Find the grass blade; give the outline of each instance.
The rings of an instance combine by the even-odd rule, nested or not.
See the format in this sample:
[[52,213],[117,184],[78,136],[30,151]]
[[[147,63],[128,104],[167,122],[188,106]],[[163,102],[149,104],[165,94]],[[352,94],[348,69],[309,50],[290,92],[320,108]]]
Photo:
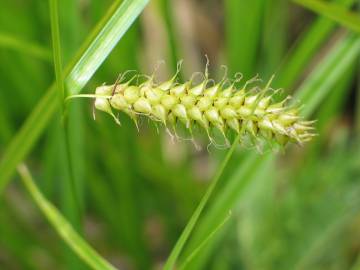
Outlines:
[[[359,54],[360,48],[360,39],[354,35],[346,37],[346,40],[334,48],[333,53],[329,54],[326,60],[326,64],[318,65],[317,72],[313,72],[310,76],[300,87],[295,98],[300,100],[306,105],[302,112],[305,117],[308,117],[316,108],[325,97],[332,87],[339,79],[339,75],[346,71],[346,68],[353,63]],[[328,77],[324,81],[324,76]]]
[[[300,37],[288,54],[276,73],[280,75],[275,77],[275,83],[276,87],[280,87],[287,89],[293,86],[299,78],[299,74],[302,74],[306,66],[312,58],[317,53],[321,46],[326,40],[334,28],[336,24],[335,22],[323,17],[318,17]],[[338,0],[334,1],[345,8],[350,6],[355,3],[355,0]]]
[[332,240],[339,236],[349,223],[354,220],[357,216],[359,212],[359,201],[357,198],[353,198],[349,203],[349,204],[338,217],[325,227],[320,235],[313,240],[313,241],[304,252],[296,263],[290,269],[300,270],[309,269],[312,262],[316,261],[323,253],[323,252]]
[[[254,152],[250,152],[247,157],[231,176],[226,180],[226,184],[223,189],[219,190],[217,195],[209,206],[209,209],[200,222],[187,248],[184,253],[189,256],[196,248],[218,224],[219,220],[223,219],[225,216],[235,205],[241,198],[244,191],[249,184],[257,175],[257,171],[261,170],[261,168],[268,166],[274,159],[274,155],[260,155]],[[199,253],[188,265],[185,269],[202,269],[203,265],[206,261],[218,239],[218,235],[215,235],[208,241],[206,246],[202,248],[202,253]]]
[[360,254],[359,254],[356,259],[355,263],[354,264],[350,269],[351,270],[359,270],[360,268]]
[[[70,93],[77,93],[81,90],[108,55],[132,23],[139,15],[149,0],[127,0],[123,1],[117,0],[89,37],[82,48],[79,53],[79,57],[75,57],[73,62],[66,67],[65,72],[65,83]],[[56,98],[56,90],[53,84],[47,92],[39,102],[28,118],[8,146],[0,163],[0,193],[2,191],[9,180],[16,167],[26,156],[49,122],[55,111],[57,105]]]
[[167,260],[163,269],[166,270],[171,270],[175,268],[176,262],[190,235],[204,208],[215,188],[221,177],[223,172],[233,153],[238,144],[240,138],[239,134],[235,139],[231,147],[227,153],[225,158],[222,162],[205,194],[202,198],[196,209],[179,238],[178,239]]
[[225,16],[227,21],[226,26],[226,47],[228,63],[230,72],[233,73],[241,71],[245,78],[248,79],[255,73],[258,56],[258,50],[260,46],[260,41],[262,29],[261,28],[261,23],[263,16],[265,5],[265,1],[263,0],[245,1],[231,0],[225,0]]
[[51,60],[51,53],[47,48],[41,47],[43,46],[28,41],[22,40],[17,37],[12,36],[4,33],[0,33],[0,47],[11,49],[15,50],[22,53],[27,54],[36,58],[46,61],[50,62]]
[[[75,229],[79,232],[81,232],[81,217],[79,200],[76,187],[76,181],[73,168],[76,167],[71,157],[71,147],[70,142],[72,138],[70,137],[67,118],[64,118],[64,94],[65,96],[64,83],[62,69],[62,63],[61,48],[59,24],[59,5],[58,0],[49,0],[51,29],[53,53],[57,92],[58,92],[59,107],[61,110],[62,118],[56,118],[62,122],[59,130],[60,134],[60,143],[63,145],[64,153],[63,157],[64,161],[60,162],[64,175],[62,183],[62,191],[63,203],[62,210],[65,216]],[[80,261],[65,247],[65,257],[68,263],[67,264],[69,269],[81,269]],[[71,116],[75,116],[72,112]]]
[[139,15],[149,1],[150,0],[125,0],[116,2],[123,2],[115,11],[104,26],[101,29],[100,33],[94,39],[91,45],[85,51],[72,69],[65,81],[69,94],[78,94],[102,63]]
[[63,109],[64,92],[65,92],[64,88],[64,84],[62,70],[61,48],[60,39],[59,21],[58,8],[58,1],[56,0],[50,0],[50,16],[52,40],[53,52],[54,67],[55,71],[56,81],[57,92],[58,90],[59,103],[62,109]]
[[231,216],[231,212],[229,212],[229,213],[221,223],[211,232],[197,248],[195,248],[193,252],[185,259],[183,264],[178,268],[180,269],[185,269],[185,268],[187,265],[201,250],[213,236],[224,226]]
[[37,205],[48,220],[52,225],[57,232],[61,237],[73,250],[77,255],[93,269],[98,270],[113,270],[117,269],[114,267],[104,259],[91,247],[82,239],[61,214],[42,194],[35,185],[31,175],[29,171],[25,165],[21,164],[18,168],[18,171],[25,186],[28,191]]
[[360,18],[357,14],[347,10],[343,6],[336,4],[332,3],[328,3],[320,0],[293,0],[294,2],[307,8],[319,14],[327,17],[335,21],[353,31],[360,33]]
[[[232,209],[243,196],[245,189],[255,176],[254,172],[263,170],[276,157],[273,155],[260,155],[252,152],[246,159],[229,178],[226,182],[226,186],[219,192],[203,219],[200,223],[196,232],[186,251],[187,254],[201,243],[217,224],[219,220],[223,219],[227,212]],[[329,52],[330,57],[323,60],[310,78],[304,84],[298,93],[298,98],[307,102],[312,101],[311,105],[307,105],[305,113],[307,116],[311,114],[330,90],[333,85],[340,79],[342,75],[353,62],[360,50],[360,39],[353,36],[349,36],[339,43],[333,50]],[[201,269],[214,246],[217,236],[215,235],[208,243],[203,252],[189,264],[188,269]],[[335,64],[337,67],[330,77],[329,72],[334,69]]]

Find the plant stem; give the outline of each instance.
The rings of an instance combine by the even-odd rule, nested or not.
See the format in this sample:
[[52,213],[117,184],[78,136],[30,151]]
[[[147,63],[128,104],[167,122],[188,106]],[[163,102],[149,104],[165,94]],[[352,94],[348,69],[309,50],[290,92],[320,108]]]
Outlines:
[[203,242],[201,242],[199,246],[196,248],[194,250],[184,261],[184,262],[179,268],[180,270],[185,269],[189,262],[191,262],[193,258],[197,255],[208,242],[225,224],[229,219],[231,216],[231,210],[229,213],[221,223],[205,238]]
[[60,236],[75,253],[86,263],[93,269],[98,270],[116,270],[116,268],[114,267],[102,257],[76,232],[68,221],[61,214],[54,205],[49,202],[43,195],[40,191],[35,184],[33,179],[28,169],[25,164],[20,164],[17,169],[22,181],[26,188],[29,193],[41,211],[48,220],[55,230]]
[[62,68],[61,50],[60,35],[59,25],[58,4],[58,0],[49,0],[51,29],[52,38],[53,56],[55,72],[56,80],[56,84],[58,92],[59,103],[61,108],[63,112],[64,95],[65,89],[64,91],[64,86]]
[[[58,13],[58,0],[49,0],[52,41],[54,64],[56,80],[56,86],[58,94],[60,113],[61,126],[59,131],[60,133],[60,139],[64,148],[65,152],[63,156],[64,160],[64,171],[67,171],[67,175],[62,182],[62,209],[66,216],[77,230],[81,232],[81,218],[79,201],[76,188],[74,175],[69,132],[65,114],[64,98],[65,94],[64,79],[62,71],[61,42],[60,44],[59,16]],[[78,260],[65,248],[65,256],[68,260],[68,266],[71,266],[70,269],[79,269],[80,266]]]
[[171,252],[171,253],[167,260],[163,269],[166,270],[173,270],[175,266],[176,261],[178,258],[184,246],[195,226],[205,206],[214,190],[222,175],[224,170],[232,155],[239,141],[241,135],[237,135],[231,147],[227,153],[211,183],[202,199],[201,200],[186,226]]

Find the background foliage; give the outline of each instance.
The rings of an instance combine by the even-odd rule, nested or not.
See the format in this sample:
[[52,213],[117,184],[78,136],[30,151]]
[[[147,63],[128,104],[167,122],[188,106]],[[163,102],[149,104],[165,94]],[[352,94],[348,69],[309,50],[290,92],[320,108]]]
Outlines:
[[[190,142],[182,141],[173,143],[165,132],[147,121],[142,121],[139,133],[129,117],[121,115],[122,127],[117,126],[106,114],[98,113],[93,121],[91,100],[75,100],[67,103],[61,113],[55,79],[54,64],[59,66],[57,82],[65,86],[65,93],[93,93],[95,88],[105,82],[113,83],[120,72],[131,69],[151,74],[159,59],[167,60],[158,71],[158,79],[166,79],[174,73],[177,60],[184,59],[182,78],[189,78],[193,72],[204,70],[206,53],[210,59],[211,76],[221,78],[223,71],[219,66],[227,64],[230,76],[239,70],[247,80],[258,73],[265,81],[275,72],[274,87],[284,88],[284,94],[291,94],[304,103],[303,116],[318,120],[316,126],[319,136],[304,147],[290,146],[282,153],[236,147],[185,247],[177,246],[180,256],[176,262],[182,269],[360,269],[360,162],[359,149],[360,120],[359,53],[360,49],[359,20],[355,0],[320,1],[316,0],[252,0],[197,1],[193,0],[152,0],[137,19],[147,1],[72,0],[52,1],[53,13],[47,1],[1,0],[0,5],[0,189],[0,269],[113,269],[110,264],[119,269],[161,269],[185,226],[197,206],[228,151],[212,148],[207,152],[206,140],[198,136],[203,149],[198,152]],[[22,161],[26,161],[32,177],[23,169],[24,186],[15,173],[16,166]],[[54,63],[52,49],[61,48]],[[59,41],[56,36],[56,23],[59,27]]]

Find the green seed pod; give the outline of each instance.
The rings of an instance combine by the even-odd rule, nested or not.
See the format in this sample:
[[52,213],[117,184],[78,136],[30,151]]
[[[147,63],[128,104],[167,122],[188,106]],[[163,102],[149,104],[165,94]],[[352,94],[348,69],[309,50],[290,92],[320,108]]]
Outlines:
[[[123,92],[124,97],[129,104],[132,104],[136,102],[140,97],[140,89],[136,86],[130,86],[126,88],[125,88]],[[118,94],[123,94],[121,93],[120,93]]]
[[139,113],[150,114],[152,111],[152,107],[150,101],[144,97],[141,97],[135,101],[133,105],[134,111]]
[[131,105],[128,104],[124,96],[120,94],[116,94],[111,98],[110,103],[111,105],[114,109],[119,110],[131,109]]
[[165,126],[175,128],[180,121],[192,134],[192,126],[198,126],[204,129],[212,142],[211,130],[218,130],[225,136],[229,130],[241,135],[244,141],[250,141],[245,138],[250,137],[251,141],[257,141],[261,139],[284,145],[291,141],[301,144],[310,140],[315,136],[313,132],[313,122],[303,120],[299,114],[299,108],[287,105],[288,97],[281,101],[276,103],[272,100],[272,93],[269,89],[271,80],[262,90],[259,86],[245,89],[258,78],[248,81],[238,90],[235,85],[240,80],[236,79],[228,85],[229,80],[224,79],[220,82],[208,87],[210,80],[206,71],[204,81],[192,86],[192,80],[181,84],[176,82],[177,73],[168,81],[158,84],[154,82],[153,77],[146,76],[147,80],[138,86],[132,82],[136,76],[124,83],[97,87],[95,94],[95,108],[110,114],[119,123],[112,110],[126,112],[136,123],[139,116],[144,115],[154,121],[162,122]]

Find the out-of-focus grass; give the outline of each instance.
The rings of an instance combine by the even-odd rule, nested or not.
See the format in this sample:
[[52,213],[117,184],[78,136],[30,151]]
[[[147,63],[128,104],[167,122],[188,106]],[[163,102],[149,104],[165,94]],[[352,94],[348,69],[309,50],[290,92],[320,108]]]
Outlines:
[[[339,44],[335,51],[330,54],[326,59],[326,63],[319,65],[318,68],[300,89],[296,96],[307,105],[303,110],[304,115],[309,116],[320,103],[320,101],[328,93],[338,80],[340,80],[359,54],[359,39],[355,36],[349,36],[343,44]],[[213,203],[213,206],[205,216],[197,232],[194,236],[190,245],[189,250],[193,250],[211,231],[224,216],[228,210],[234,208],[237,202],[241,200],[241,195],[245,185],[247,185],[253,179],[254,171],[258,171],[262,168],[268,172],[268,163],[264,157],[249,157],[248,159],[252,167],[247,170],[244,168],[249,168],[247,162],[236,170],[240,173],[227,180],[222,180],[226,183],[224,188],[220,193]],[[188,268],[192,269],[200,269],[208,258],[205,251],[200,256],[193,261],[193,265]],[[210,256],[210,249],[214,246],[209,243],[208,247],[208,256]]]
[[327,3],[323,1],[319,0],[292,0],[295,2],[316,12],[333,20],[354,31],[358,33],[360,32],[360,16],[357,14],[350,11],[344,7],[340,5],[332,3]]
[[261,36],[263,28],[264,11],[265,9],[266,1],[259,0],[251,1],[238,1],[226,0],[225,4],[226,32],[226,50],[229,68],[231,73],[240,72],[248,79],[255,75],[256,71],[257,57],[259,49],[261,45]]
[[83,240],[76,232],[71,226],[68,222],[66,218],[62,216],[54,206],[44,198],[42,194],[37,188],[31,175],[26,166],[22,164],[20,165],[18,170],[24,184],[31,195],[33,199],[49,221],[56,229],[59,234],[64,240],[74,251],[74,252],[92,268],[98,270],[114,270],[115,268],[106,261]]
[[1,35],[0,33],[0,46],[3,48],[7,48],[22,53],[27,54],[32,57],[38,58],[46,61],[50,61],[51,58],[51,54],[49,50],[37,44],[32,44],[31,42],[19,39],[18,37],[10,36],[12,35],[7,35],[2,33]]
[[[59,164],[64,165],[59,168],[65,174],[62,178],[63,187],[62,191],[63,201],[63,210],[69,222],[79,231],[81,231],[81,215],[79,201],[79,195],[76,187],[75,176],[73,169],[77,165],[71,157],[71,147],[70,142],[72,138],[76,139],[76,136],[70,138],[68,131],[67,122],[64,117],[65,113],[65,104],[64,100],[65,96],[65,89],[64,76],[62,71],[63,67],[62,61],[62,50],[60,40],[59,17],[59,5],[57,0],[49,0],[49,11],[51,27],[53,62],[55,73],[55,85],[58,98],[58,111],[61,121],[59,132],[60,138],[59,143],[63,145],[62,149],[64,149],[61,162]],[[81,269],[81,265],[77,259],[77,257],[72,255],[65,246],[65,257],[67,257],[67,264],[69,269]],[[31,177],[24,164],[21,170],[19,170],[26,185],[31,190],[37,189],[31,185]],[[36,196],[37,192],[33,191],[32,193],[38,203],[43,202],[46,206],[46,200],[41,200],[41,194]],[[55,222],[52,224],[56,227],[61,226],[67,227],[67,225],[62,225],[66,222]],[[47,213],[48,216],[54,216],[55,211],[51,211],[54,213]],[[47,209],[52,207],[42,206],[42,209]],[[73,238],[78,239],[77,235],[73,233],[75,236],[69,238]],[[82,251],[81,247],[74,250]],[[66,235],[67,233],[63,231],[62,235]],[[81,178],[77,174],[79,181]],[[83,251],[85,255],[87,252]]]
[[[64,72],[67,91],[70,94],[78,93],[85,85],[93,74],[98,68],[115,46],[119,40],[125,33],[141,11],[148,1],[144,0],[139,0],[135,1],[125,1],[120,5],[119,1],[115,2],[106,15],[94,30],[70,65],[68,65]],[[54,96],[56,91],[53,85],[52,85],[36,107],[23,126],[23,129],[19,132],[10,145],[8,150],[0,164],[1,171],[0,176],[0,186],[4,187],[14,170],[17,163],[21,160],[32,145],[33,141],[38,137],[54,112],[56,105]]]
[[[269,163],[273,158],[272,154],[268,154],[261,156],[257,156],[253,153],[249,153],[250,157],[248,159],[251,166],[246,163],[236,169],[235,173],[230,179],[226,180],[226,185],[215,200],[211,209],[205,217],[203,222],[199,228],[197,235],[194,236],[192,246],[190,246],[190,250],[199,244],[200,239],[204,238],[226,213],[226,211],[235,207],[236,203],[241,201],[242,196],[246,196],[246,188],[257,175],[255,172],[259,173],[263,170],[269,173],[270,168],[275,167],[269,167]],[[327,62],[322,64],[317,71],[313,73],[313,78],[309,78],[306,84],[300,89],[299,96],[303,94],[304,101],[306,101],[305,94],[308,94],[308,102],[313,98],[317,104],[310,110],[303,111],[308,116],[321,101],[315,96],[321,93],[329,91],[334,84],[344,72],[348,71],[348,69],[354,61],[353,54],[358,55],[360,50],[358,37],[350,37],[339,46],[339,49],[331,54],[331,57],[327,58]],[[201,268],[204,262],[207,259],[205,251],[196,261],[195,259],[192,269]],[[317,77],[321,77],[322,84],[317,84]],[[335,61],[337,64],[337,69],[333,69]],[[332,68],[334,73],[328,76]],[[311,91],[316,88],[318,91]],[[213,246],[209,244],[209,249]]]
[[[302,77],[298,75],[303,73],[308,63],[314,56],[329,37],[336,25],[335,22],[323,17],[318,17],[306,30],[302,32],[285,56],[278,70],[276,70],[276,74],[280,74],[280,76],[276,76],[275,81],[276,87],[282,87],[291,91],[291,87]],[[355,0],[336,0],[335,2],[345,7],[349,7],[355,3]]]

